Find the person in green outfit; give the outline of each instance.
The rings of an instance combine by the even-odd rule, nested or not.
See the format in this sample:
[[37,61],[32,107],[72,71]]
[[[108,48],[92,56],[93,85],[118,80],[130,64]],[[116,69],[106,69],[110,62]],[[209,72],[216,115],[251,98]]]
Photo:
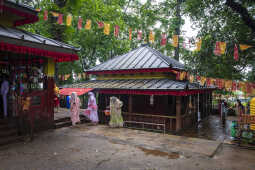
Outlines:
[[110,97],[110,121],[109,123],[110,127],[123,127],[123,120],[121,112],[121,107],[123,106],[123,102],[118,99],[119,98],[112,96],[114,97]]

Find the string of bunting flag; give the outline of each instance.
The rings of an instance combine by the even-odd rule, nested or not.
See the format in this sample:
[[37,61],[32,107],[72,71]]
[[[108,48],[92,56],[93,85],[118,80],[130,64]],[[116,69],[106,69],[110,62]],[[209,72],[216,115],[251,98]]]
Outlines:
[[[58,77],[58,79],[62,81],[66,81],[72,77],[72,74],[67,74],[63,75],[59,74]],[[87,77],[86,73],[77,73],[76,75],[75,73],[76,79],[81,80],[83,79],[84,81]]]
[[[215,47],[213,53],[218,56],[225,54],[227,45],[226,42],[222,42],[218,41],[215,43]],[[83,18],[79,16],[78,19],[77,27],[78,31],[83,29],[88,30],[92,29],[92,21],[91,19],[87,19],[83,28]],[[234,55],[233,55],[235,60],[238,61],[239,57],[239,47],[241,51],[243,51],[249,48],[253,47],[254,46],[243,44],[235,44],[234,47]],[[101,21],[97,21],[97,24],[98,28],[102,28],[105,35],[110,35],[111,26],[110,23],[105,22]],[[141,30],[135,30],[129,27],[128,31],[129,37],[130,42],[133,38],[134,31],[137,35],[137,40],[142,40],[143,38],[143,34]],[[52,12],[50,12],[53,16],[57,18],[57,23],[61,25],[64,24],[64,15],[60,13]],[[194,45],[193,39],[188,39],[188,41],[184,38],[182,45],[183,48],[190,48]],[[173,47],[178,47],[179,43],[179,35],[173,35],[172,37],[172,41],[171,43]],[[161,36],[160,44],[161,46],[165,46],[168,42],[166,33],[162,33]],[[65,17],[66,19],[65,23],[68,27],[72,25],[73,17],[70,13]],[[202,43],[202,39],[198,39],[195,43],[195,51],[200,51],[201,49]],[[38,12],[43,12],[43,18],[45,22],[46,20],[47,22],[49,13],[47,10],[41,11],[41,9],[37,9]],[[148,38],[150,43],[154,43],[155,41],[155,35],[153,31],[150,31],[149,36]],[[120,32],[120,28],[118,25],[114,25],[114,37],[118,37]]]
[[237,90],[239,90],[249,95],[255,95],[255,83],[250,82],[246,82],[234,80],[228,80],[216,78],[211,78],[195,75],[189,73],[184,71],[176,71],[176,79],[179,80],[183,81],[185,80],[191,82],[189,83],[194,83],[196,82],[200,84],[202,86],[214,86],[214,87],[219,89],[224,90],[231,92],[231,91],[233,92]]

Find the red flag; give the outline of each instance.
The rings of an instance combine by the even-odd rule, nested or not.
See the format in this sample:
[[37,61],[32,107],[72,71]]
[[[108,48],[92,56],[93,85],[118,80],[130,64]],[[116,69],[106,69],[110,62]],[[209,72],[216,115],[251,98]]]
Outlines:
[[63,14],[59,14],[58,18],[57,23],[61,25],[62,23],[63,25]]
[[238,48],[236,44],[235,43],[234,52],[234,58],[237,62],[239,57],[238,52]]
[[165,33],[161,35],[163,36],[160,38],[162,38],[161,41],[161,46],[167,45],[166,44],[167,38]]
[[118,37],[119,33],[119,26],[117,25],[115,25],[114,30],[114,36],[117,37]]
[[97,22],[98,26],[98,28],[103,28],[104,26],[104,22]]
[[234,81],[232,81],[232,91],[238,90],[237,89],[237,83]]
[[207,78],[206,81],[207,86],[210,86],[211,84],[211,79],[209,78]]
[[200,76],[196,76],[197,81],[200,81],[201,80]]
[[215,55],[220,56],[221,54],[220,42],[218,41],[217,41],[215,46],[214,53]]
[[137,39],[140,40],[142,39],[142,31],[138,31],[137,34]]
[[83,21],[81,17],[79,17],[78,22],[78,30],[81,30],[82,28],[82,23]]
[[181,74],[182,73],[178,71],[176,76],[176,80],[180,80]]
[[44,12],[44,21],[47,21],[48,19],[48,11],[46,9]]

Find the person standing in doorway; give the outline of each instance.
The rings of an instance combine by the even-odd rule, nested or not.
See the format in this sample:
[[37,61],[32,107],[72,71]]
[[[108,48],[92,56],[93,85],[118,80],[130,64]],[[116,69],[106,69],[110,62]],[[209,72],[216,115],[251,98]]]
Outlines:
[[3,101],[4,114],[4,118],[7,118],[8,114],[7,116],[7,96],[9,89],[9,82],[7,81],[7,77],[5,74],[3,77],[4,79],[1,85],[1,93]]
[[73,126],[77,125],[75,124],[78,123],[80,122],[80,116],[79,118],[80,110],[80,99],[78,97],[76,92],[72,92],[71,96],[70,105],[71,103],[70,110],[70,115],[72,123]]

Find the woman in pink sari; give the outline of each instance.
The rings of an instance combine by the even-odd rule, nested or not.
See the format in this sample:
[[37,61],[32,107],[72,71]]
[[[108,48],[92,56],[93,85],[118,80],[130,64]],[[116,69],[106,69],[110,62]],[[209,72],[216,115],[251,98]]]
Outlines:
[[96,99],[94,95],[94,93],[90,92],[87,94],[89,95],[88,104],[88,110],[90,110],[90,112],[89,116],[88,116],[91,121],[92,122],[96,124],[97,124],[99,120],[98,121],[98,117],[97,108]]
[[71,104],[70,110],[70,114],[73,127],[74,126],[75,126],[77,122],[80,122],[80,116],[79,118],[80,108],[80,101],[78,97],[76,92],[72,92],[71,97],[70,105]]

